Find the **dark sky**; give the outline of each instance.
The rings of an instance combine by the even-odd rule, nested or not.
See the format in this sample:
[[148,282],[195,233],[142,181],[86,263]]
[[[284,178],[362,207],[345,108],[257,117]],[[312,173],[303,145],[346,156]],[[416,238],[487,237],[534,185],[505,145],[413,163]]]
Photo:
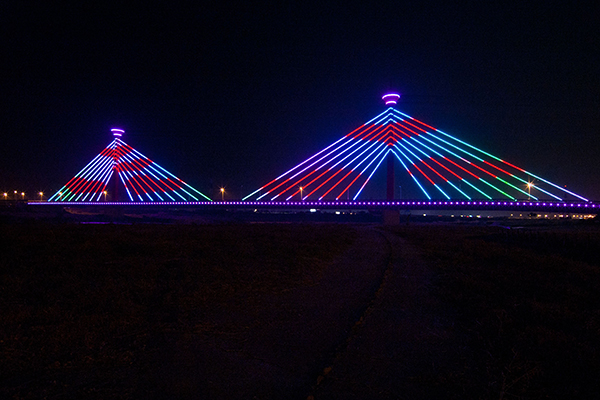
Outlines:
[[54,193],[111,141],[110,127],[125,128],[124,141],[214,199],[221,184],[233,196],[246,195],[386,109],[379,97],[390,89],[403,94],[398,109],[526,169],[592,199],[600,200],[600,31],[599,10],[555,2],[477,2],[468,7],[444,2],[302,2],[250,5],[245,2],[145,2],[111,5],[107,2],[62,2],[7,0],[0,2],[0,190]]

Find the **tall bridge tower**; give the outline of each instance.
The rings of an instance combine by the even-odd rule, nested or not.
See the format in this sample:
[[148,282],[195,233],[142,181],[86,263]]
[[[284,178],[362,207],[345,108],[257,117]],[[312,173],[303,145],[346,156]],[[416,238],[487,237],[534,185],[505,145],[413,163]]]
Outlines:
[[[400,96],[396,93],[389,93],[381,97],[388,109],[242,199],[261,201],[333,200],[348,199],[357,200],[386,157],[387,173],[386,200],[395,200],[395,160],[399,162],[406,174],[401,176],[407,181],[402,184],[403,198],[435,200],[480,200],[537,201],[541,200],[564,201],[568,195],[584,201],[588,199],[566,189],[564,185],[556,184],[496,156],[400,111],[395,108]],[[373,197],[372,191],[364,197]]]
[[[394,192],[395,183],[394,164],[394,157],[388,155],[387,160],[387,200],[390,201],[394,200],[395,197]],[[394,93],[390,93],[383,96],[382,95],[382,99],[386,105],[395,105],[399,99],[401,95]],[[388,142],[388,146],[392,146],[392,142]]]
[[52,202],[97,202],[109,200],[115,202],[165,202],[198,201],[202,198],[208,201],[212,200],[124,142],[121,137],[126,133],[123,129],[111,128],[113,141],[74,177],[47,201]]

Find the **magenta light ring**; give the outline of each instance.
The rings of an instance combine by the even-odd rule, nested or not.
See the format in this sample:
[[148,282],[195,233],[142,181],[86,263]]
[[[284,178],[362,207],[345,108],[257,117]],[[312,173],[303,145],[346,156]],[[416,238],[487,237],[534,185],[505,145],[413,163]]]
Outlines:
[[125,132],[124,130],[116,128],[112,128],[111,131],[115,137],[122,137],[122,136]]
[[400,96],[399,94],[391,93],[383,96],[382,95],[382,100],[384,101],[386,105],[391,104],[397,104],[397,100],[401,97]]

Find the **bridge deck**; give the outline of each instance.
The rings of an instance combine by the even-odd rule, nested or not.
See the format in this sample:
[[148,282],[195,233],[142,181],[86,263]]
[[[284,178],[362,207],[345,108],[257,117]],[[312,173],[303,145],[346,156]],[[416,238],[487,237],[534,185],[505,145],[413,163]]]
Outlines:
[[408,200],[404,201],[302,201],[294,202],[290,201],[278,202],[271,201],[263,202],[248,201],[200,202],[51,202],[29,201],[28,205],[35,206],[88,207],[92,206],[99,207],[115,206],[140,208],[149,207],[192,208],[210,210],[254,209],[273,210],[307,210],[311,209],[324,210],[382,210],[386,209],[405,210],[469,210],[550,212],[573,213],[584,213],[597,214],[600,207],[600,203],[592,202],[563,202],[541,201],[537,202],[525,201],[433,201]]

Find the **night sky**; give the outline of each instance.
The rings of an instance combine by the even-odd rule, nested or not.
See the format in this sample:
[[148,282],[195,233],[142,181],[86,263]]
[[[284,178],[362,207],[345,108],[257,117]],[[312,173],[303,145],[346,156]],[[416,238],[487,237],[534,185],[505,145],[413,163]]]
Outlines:
[[568,2],[516,2],[485,1],[470,7],[453,5],[449,2],[332,3],[307,1],[252,5],[242,2],[140,2],[135,5],[111,5],[107,2],[63,2],[4,0],[0,4],[0,190],[24,190],[32,197],[41,190],[52,195],[112,141],[111,126],[127,130],[123,140],[205,194],[218,199],[218,188],[223,184],[231,197],[243,197],[385,110],[380,96],[391,90],[403,94],[397,109],[543,177],[591,199],[600,200],[600,31],[599,10]]

